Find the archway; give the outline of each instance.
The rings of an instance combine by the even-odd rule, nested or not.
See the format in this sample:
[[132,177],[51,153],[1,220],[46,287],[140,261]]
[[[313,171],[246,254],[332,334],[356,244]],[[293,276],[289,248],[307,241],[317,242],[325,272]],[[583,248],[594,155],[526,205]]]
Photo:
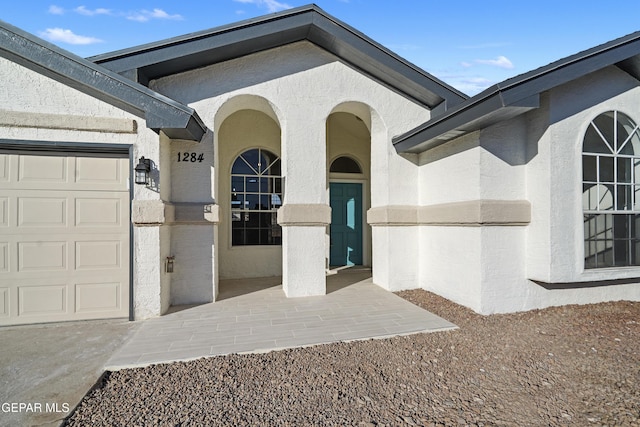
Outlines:
[[218,273],[220,279],[230,279],[280,276],[282,272],[282,248],[279,236],[280,228],[276,222],[276,211],[282,204],[282,185],[279,158],[281,151],[281,132],[278,123],[274,120],[275,114],[267,114],[256,109],[241,109],[226,116],[220,125],[217,133],[216,190],[216,198],[221,210],[218,241]]
[[327,119],[327,166],[329,199],[332,210],[332,221],[327,233],[327,265],[332,269],[353,266],[371,266],[371,231],[366,221],[366,212],[371,204],[371,182],[370,178],[371,162],[371,135],[369,130],[371,119],[368,107],[357,103],[341,104]]

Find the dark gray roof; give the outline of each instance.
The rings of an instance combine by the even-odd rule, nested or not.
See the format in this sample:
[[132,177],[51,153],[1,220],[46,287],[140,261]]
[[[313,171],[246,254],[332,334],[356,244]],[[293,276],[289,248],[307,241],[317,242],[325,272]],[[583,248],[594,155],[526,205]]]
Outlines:
[[539,107],[541,93],[606,67],[615,65],[640,81],[640,31],[604,44],[563,59],[495,85],[439,115],[433,117],[427,122],[404,134],[393,138],[393,144],[398,152],[422,152],[438,146],[467,133],[484,128],[500,121],[509,119],[528,111]]
[[296,42],[306,40],[330,52],[351,66],[370,76],[406,97],[430,108],[443,104],[440,109],[449,108],[465,100],[467,96],[414,65],[408,62],[351,27],[331,16],[315,5],[309,5],[282,12],[153,43],[88,58],[96,63],[144,84],[151,80]]
[[193,109],[168,98],[89,61],[75,55],[0,20],[0,56],[1,56],[43,75],[145,119],[147,126],[157,132],[164,131],[169,137],[199,141],[206,131],[206,127]]

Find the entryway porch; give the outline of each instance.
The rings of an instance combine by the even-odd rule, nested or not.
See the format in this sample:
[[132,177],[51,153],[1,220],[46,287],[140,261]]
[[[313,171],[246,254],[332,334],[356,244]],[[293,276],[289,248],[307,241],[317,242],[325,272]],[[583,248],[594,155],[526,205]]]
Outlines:
[[279,278],[242,279],[221,281],[219,299],[214,303],[191,306],[174,307],[168,315],[144,321],[136,333],[107,363],[106,369],[111,370],[234,353],[260,352],[334,342],[377,338],[454,329],[455,325],[373,284],[370,269],[347,268],[327,275],[327,295],[310,297],[286,298]]

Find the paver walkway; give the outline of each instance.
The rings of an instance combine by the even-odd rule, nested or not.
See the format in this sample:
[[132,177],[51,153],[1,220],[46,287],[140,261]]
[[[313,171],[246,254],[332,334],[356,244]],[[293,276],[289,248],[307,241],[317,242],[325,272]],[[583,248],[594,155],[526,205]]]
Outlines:
[[220,285],[219,302],[179,309],[162,317],[144,321],[133,336],[107,363],[106,369],[111,370],[232,353],[257,352],[334,342],[386,337],[457,328],[453,324],[373,284],[369,270],[358,270],[354,272],[343,271],[327,278],[328,295],[286,299],[278,278],[223,281]]

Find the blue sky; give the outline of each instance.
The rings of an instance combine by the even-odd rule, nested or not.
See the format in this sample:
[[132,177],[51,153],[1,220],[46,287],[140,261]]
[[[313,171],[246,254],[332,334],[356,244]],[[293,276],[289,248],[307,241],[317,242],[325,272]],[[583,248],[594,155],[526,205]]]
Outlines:
[[[491,85],[559,59],[624,35],[640,30],[640,2],[636,0],[609,2],[586,0],[486,1],[384,0],[316,0],[316,4],[330,14],[354,27],[406,59],[467,94],[472,95]],[[307,4],[309,0],[210,0],[206,1],[130,0],[73,1],[61,0],[9,1],[1,7],[1,19],[84,57],[194,32]]]

